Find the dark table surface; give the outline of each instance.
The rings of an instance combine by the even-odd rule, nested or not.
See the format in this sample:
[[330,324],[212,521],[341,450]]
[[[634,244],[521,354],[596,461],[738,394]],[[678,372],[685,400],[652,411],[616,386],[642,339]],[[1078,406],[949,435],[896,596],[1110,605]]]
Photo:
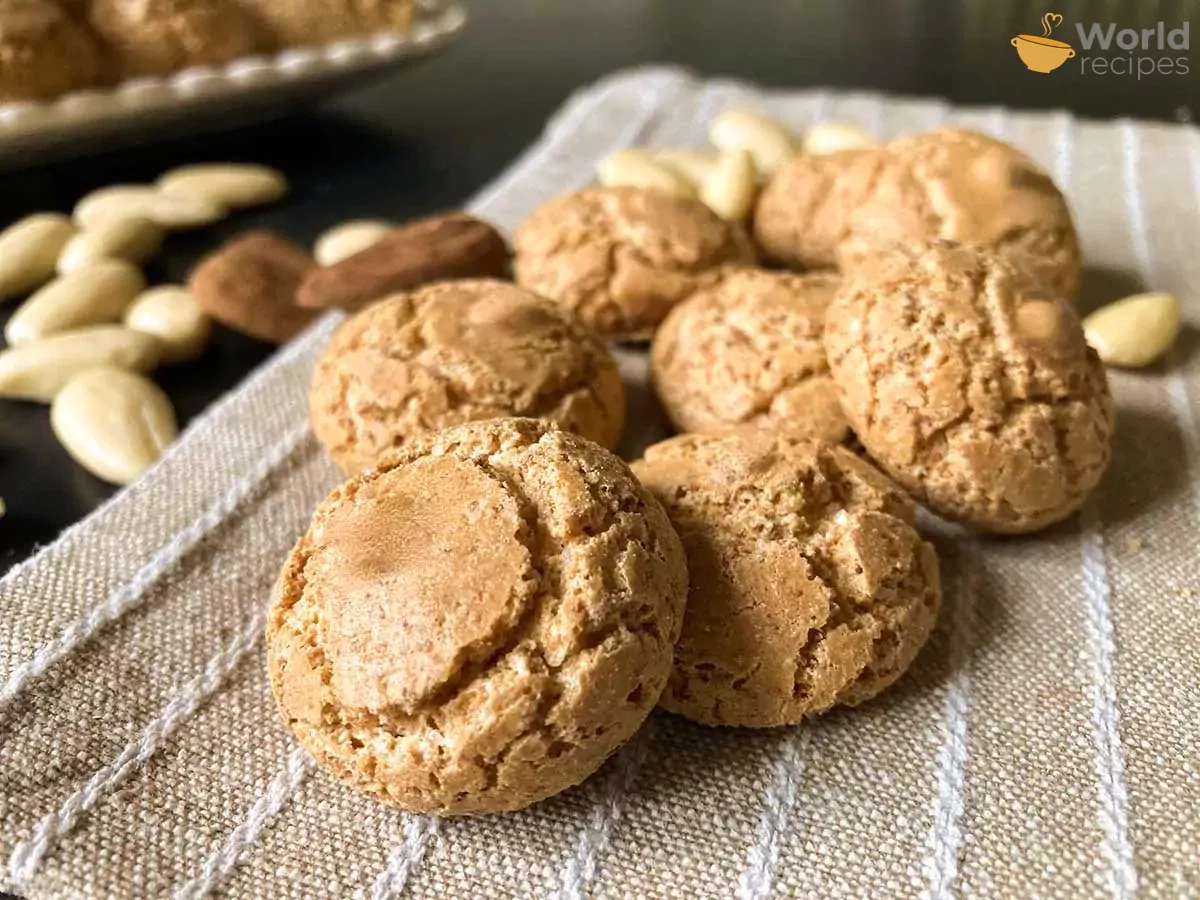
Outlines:
[[[327,227],[348,218],[377,216],[400,219],[459,204],[534,140],[548,115],[575,89],[614,69],[649,62],[678,62],[704,73],[733,75],[771,85],[881,89],[901,94],[944,96],[955,102],[1033,108],[1065,108],[1085,116],[1190,120],[1198,82],[1193,75],[1126,76],[1085,73],[1072,62],[1050,76],[1030,73],[1019,63],[1009,42],[1019,32],[1038,34],[1045,4],[996,0],[709,0],[558,2],[551,0],[475,0],[466,37],[443,55],[299,115],[237,131],[150,146],[1,174],[0,225],[37,210],[69,210],[82,194],[108,183],[149,181],[170,166],[199,161],[252,160],[276,166],[292,180],[292,196],[279,206],[239,215],[217,227],[172,236],[148,274],[153,281],[180,281],[199,256],[249,226],[274,228],[306,244]],[[52,436],[45,407],[0,400],[0,491],[9,513],[0,523],[0,572],[103,502],[114,490],[76,467]],[[222,331],[200,361],[156,375],[173,399],[183,424],[236,384],[273,349]],[[1056,7],[1074,44],[1076,22],[1118,23],[1116,27],[1178,27],[1196,7],[1190,2],[1067,2]]]

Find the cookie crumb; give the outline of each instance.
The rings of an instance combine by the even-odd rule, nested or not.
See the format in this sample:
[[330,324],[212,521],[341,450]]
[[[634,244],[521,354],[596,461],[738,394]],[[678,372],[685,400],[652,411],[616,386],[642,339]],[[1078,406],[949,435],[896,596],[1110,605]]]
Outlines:
[[1129,554],[1134,554],[1140,552],[1145,545],[1144,541],[1140,538],[1136,537],[1126,537],[1123,543],[1125,552]]

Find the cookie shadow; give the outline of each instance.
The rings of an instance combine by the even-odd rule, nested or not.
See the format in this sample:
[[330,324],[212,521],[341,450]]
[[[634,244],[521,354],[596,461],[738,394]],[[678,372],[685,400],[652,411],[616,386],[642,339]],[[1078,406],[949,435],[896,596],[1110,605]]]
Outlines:
[[1120,299],[1146,290],[1144,283],[1136,274],[1127,270],[1095,266],[1085,266],[1082,272],[1081,285],[1075,306],[1081,317],[1085,316],[1099,308]]
[[641,457],[647,447],[672,435],[674,430],[646,377],[630,377],[628,373],[624,373],[626,408],[625,428],[617,448],[618,456],[627,461],[633,461]]
[[1118,408],[1117,423],[1112,462],[1097,490],[1101,521],[1107,525],[1121,525],[1143,516],[1179,493],[1188,489],[1187,444],[1180,427],[1164,414],[1153,409]]

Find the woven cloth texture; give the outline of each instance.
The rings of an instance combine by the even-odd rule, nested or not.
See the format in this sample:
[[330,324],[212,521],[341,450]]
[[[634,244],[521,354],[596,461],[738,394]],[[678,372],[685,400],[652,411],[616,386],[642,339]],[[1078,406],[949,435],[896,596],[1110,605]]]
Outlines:
[[[0,886],[32,898],[385,898],[1200,897],[1200,253],[1200,131],[1181,126],[1075,120],[1064,113],[1022,113],[835,92],[766,92],[661,67],[617,73],[571,98],[532,148],[470,204],[475,212],[511,230],[540,202],[590,181],[595,159],[624,145],[702,145],[711,116],[727,105],[757,106],[799,128],[831,117],[856,122],[882,138],[952,123],[992,133],[1023,148],[1050,171],[1071,197],[1089,264],[1081,304],[1087,308],[1145,286],[1180,294],[1190,324],[1171,358],[1157,370],[1111,375],[1120,411],[1113,469],[1082,513],[1043,535],[995,540],[926,520],[942,559],[947,598],[938,630],[910,673],[884,697],[855,710],[834,711],[799,727],[760,732],[702,728],[662,712],[586,784],[519,814],[440,821],[379,806],[322,775],[283,728],[268,694],[262,638],[263,612],[280,563],[337,476],[306,429],[305,394],[311,367],[337,320],[325,318],[199,419],[150,473],[0,582]],[[625,455],[667,433],[645,381],[644,355],[621,351],[632,402]]]

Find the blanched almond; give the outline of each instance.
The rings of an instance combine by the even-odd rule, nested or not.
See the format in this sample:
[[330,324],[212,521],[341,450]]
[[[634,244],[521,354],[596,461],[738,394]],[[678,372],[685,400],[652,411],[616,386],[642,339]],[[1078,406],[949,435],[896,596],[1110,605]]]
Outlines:
[[75,233],[75,228],[68,217],[51,213],[39,213],[21,220],[0,233],[0,299],[20,295],[37,288],[53,277],[57,260],[63,248]]
[[782,124],[766,115],[742,108],[730,108],[720,113],[713,121],[709,130],[710,141],[718,150],[727,151],[739,149],[748,150],[753,157],[758,174],[766,176],[772,174],[798,153],[797,141],[790,131]]
[[748,150],[738,149],[723,153],[712,172],[701,185],[700,198],[714,212],[726,220],[739,221],[746,219],[753,206],[757,188],[755,166]]
[[137,217],[147,218],[168,230],[187,229],[211,224],[225,217],[226,209],[197,196],[168,195],[149,185],[116,185],[93,192],[79,201],[74,210],[74,219],[82,227],[91,229],[107,219]]
[[823,155],[851,149],[869,149],[879,146],[880,142],[867,132],[855,125],[848,123],[831,121],[819,123],[805,133],[802,144],[803,153],[814,155]]
[[278,171],[262,165],[228,163],[191,165],[178,168],[166,173],[158,179],[157,186],[163,193],[174,196],[200,199],[227,209],[250,207],[274,202],[287,195],[288,185],[286,178]]
[[199,356],[207,345],[211,332],[211,321],[199,307],[191,293],[183,286],[161,286],[145,292],[135,299],[126,312],[125,323],[129,328],[153,336],[162,344],[163,363],[176,363],[189,361]]
[[168,398],[154,383],[142,376],[116,368],[103,367],[89,370],[73,377],[55,397],[51,410],[51,423],[55,434],[74,460],[101,479],[118,484],[129,484],[158,459],[164,449],[176,439],[178,432],[174,411]]
[[716,152],[687,148],[659,150],[652,153],[655,161],[675,171],[698,187],[711,173],[717,163],[719,156]]
[[120,259],[135,263],[142,263],[154,255],[162,244],[164,233],[163,228],[147,218],[133,216],[105,219],[75,235],[64,247],[58,261],[57,269],[60,274],[67,274],[84,268],[105,259]]
[[658,163],[650,152],[635,147],[615,152],[600,160],[597,166],[598,181],[605,186],[637,187],[656,190],[682,197],[694,197],[696,192],[694,185],[688,180],[666,166]]
[[322,266],[330,266],[342,261],[372,246],[394,229],[395,225],[379,220],[353,220],[334,227],[321,235],[317,240],[314,247],[314,256],[317,263]]
[[99,325],[61,333],[29,345],[9,348],[0,353],[0,397],[49,403],[60,389],[76,374],[100,366],[109,366],[143,372],[153,369],[160,359],[160,344],[151,336],[117,325]]
[[1138,368],[1149,365],[1168,351],[1178,337],[1182,327],[1181,306],[1177,296],[1163,292],[1153,292],[1130,296],[1101,308],[1085,318],[1083,324],[1087,341],[1106,364],[1122,367]]
[[122,260],[106,259],[86,268],[61,276],[30,297],[12,316],[5,329],[5,337],[10,345],[16,346],[40,340],[52,334],[94,324],[118,320],[130,303],[144,288],[145,282],[139,269]]

